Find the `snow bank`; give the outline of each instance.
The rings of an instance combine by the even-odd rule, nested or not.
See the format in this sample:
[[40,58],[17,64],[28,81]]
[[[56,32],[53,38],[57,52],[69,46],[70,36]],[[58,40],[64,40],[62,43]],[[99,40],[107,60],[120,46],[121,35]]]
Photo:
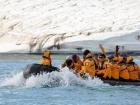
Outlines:
[[138,0],[79,0],[1,0],[0,3],[0,52],[17,52],[21,53],[28,52],[40,52],[47,48],[51,49],[55,47],[64,49],[73,48],[96,48],[95,46],[99,43],[103,43],[109,48],[115,44],[122,44],[134,49],[139,49],[139,40],[140,34],[139,36],[140,22],[140,1]]

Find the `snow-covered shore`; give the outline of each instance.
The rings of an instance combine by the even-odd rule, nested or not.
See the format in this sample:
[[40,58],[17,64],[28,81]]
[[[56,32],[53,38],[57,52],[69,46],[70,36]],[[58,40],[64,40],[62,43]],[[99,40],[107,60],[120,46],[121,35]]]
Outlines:
[[61,50],[73,50],[79,48],[83,49],[86,48],[93,49],[97,49],[99,43],[103,43],[106,49],[110,50],[117,44],[121,45],[125,45],[128,50],[140,50],[140,10],[139,12],[140,6],[140,0],[80,0],[1,0],[0,3],[0,53],[9,52],[23,53],[36,52],[41,52],[48,48],[55,51],[58,47]]

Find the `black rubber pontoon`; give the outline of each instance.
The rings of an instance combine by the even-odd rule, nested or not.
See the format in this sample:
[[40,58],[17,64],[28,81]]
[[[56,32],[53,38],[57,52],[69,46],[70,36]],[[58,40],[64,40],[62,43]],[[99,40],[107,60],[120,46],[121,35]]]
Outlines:
[[138,81],[127,81],[113,80],[101,80],[105,83],[107,83],[113,86],[117,85],[115,86],[120,85],[127,85],[140,86],[140,80]]
[[30,77],[31,75],[35,75],[42,74],[45,72],[45,73],[49,73],[55,71],[59,71],[60,69],[56,67],[52,66],[51,67],[49,66],[38,64],[29,64],[31,65],[27,65],[27,67],[25,71],[23,73],[24,78],[26,78],[26,79]]

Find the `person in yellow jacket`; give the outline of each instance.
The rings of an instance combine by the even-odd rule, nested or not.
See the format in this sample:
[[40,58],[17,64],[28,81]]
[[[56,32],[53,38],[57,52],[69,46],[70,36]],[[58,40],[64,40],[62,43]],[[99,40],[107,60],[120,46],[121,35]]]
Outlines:
[[87,49],[83,51],[83,63],[84,61],[86,56],[90,53],[93,53],[89,50]]
[[80,73],[83,74],[87,73],[91,78],[94,78],[95,74],[95,64],[93,58],[93,54],[92,53],[88,53],[85,57],[84,62],[83,60],[83,65]]
[[79,56],[75,54],[73,56],[72,54],[72,59],[74,63],[74,67],[75,73],[80,73],[83,62],[81,61]]
[[132,56],[128,56],[127,59],[127,69],[129,73],[129,79],[132,81],[137,81],[139,78],[139,69],[138,65],[133,62],[133,60]]
[[40,62],[40,64],[50,66],[52,66],[51,61],[50,52],[49,51],[45,51],[43,56],[41,57],[43,58]]
[[96,75],[100,77],[100,78],[109,79],[111,78],[111,67],[110,69],[111,63],[110,64],[109,60],[107,60],[106,56],[104,54],[100,54],[99,57],[99,66],[97,71],[96,69]]
[[104,66],[104,70],[105,70],[103,78],[106,79],[111,79],[111,73],[112,73],[111,69],[111,65],[112,65],[109,61],[105,61]]
[[72,59],[72,58],[71,54],[70,56],[67,56],[64,62],[61,66],[62,68],[67,67],[70,69],[74,69],[74,63]]
[[71,55],[67,57],[66,58],[65,62],[61,65],[62,68],[67,67],[70,69],[68,70],[72,70],[75,74],[79,74],[81,70],[82,65],[82,61],[81,61],[79,56],[75,54],[73,55]]
[[126,62],[126,61],[124,57],[118,57],[118,65],[120,66],[119,70],[119,74],[120,80],[129,80],[129,73],[127,69]]
[[103,77],[103,76],[105,73],[104,67],[105,59],[105,55],[103,54],[99,54],[99,64],[97,69],[96,70],[96,75],[99,77]]
[[112,62],[111,69],[111,77],[112,79],[119,80],[119,68],[118,61],[118,57],[114,57]]

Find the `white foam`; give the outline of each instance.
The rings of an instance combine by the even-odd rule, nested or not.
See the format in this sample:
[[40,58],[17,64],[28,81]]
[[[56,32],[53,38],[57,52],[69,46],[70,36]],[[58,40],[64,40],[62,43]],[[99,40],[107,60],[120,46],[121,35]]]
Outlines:
[[1,86],[8,86],[23,87],[27,88],[38,87],[53,87],[64,86],[62,87],[74,86],[72,85],[76,86],[81,85],[79,86],[91,87],[105,85],[101,80],[97,78],[93,79],[83,80],[82,78],[78,77],[70,71],[69,70],[65,68],[66,69],[64,69],[60,72],[54,72],[45,74],[45,73],[42,75],[32,76],[26,80],[23,77],[22,72],[15,75],[10,78],[6,78],[2,83]]
[[25,80],[23,76],[23,72],[19,72],[21,73],[18,73],[10,77],[5,78],[0,85],[1,86],[17,86],[15,87],[19,86],[23,86],[25,82]]

